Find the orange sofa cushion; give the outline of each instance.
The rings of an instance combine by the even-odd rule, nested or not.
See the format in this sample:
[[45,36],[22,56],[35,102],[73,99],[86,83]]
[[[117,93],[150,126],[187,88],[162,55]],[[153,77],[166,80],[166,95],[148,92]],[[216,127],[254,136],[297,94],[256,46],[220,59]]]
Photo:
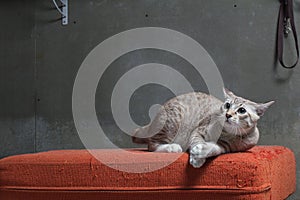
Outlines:
[[[146,173],[129,173],[111,168],[96,159],[86,150],[59,150],[39,153],[11,156],[0,160],[0,199],[11,200],[35,200],[39,199],[46,200],[64,200],[129,199],[133,200],[164,199],[209,199],[232,200],[251,199],[255,200],[264,199],[284,199],[295,191],[296,183],[296,166],[293,152],[282,146],[257,146],[246,152],[221,155],[215,158],[208,159],[207,163],[202,168],[196,169],[188,164],[188,154],[184,153],[173,163],[161,169]],[[131,168],[139,166],[149,166],[161,162],[171,154],[165,153],[150,153],[138,149],[128,150],[140,154],[139,159],[130,158],[120,150],[97,150],[97,153],[101,154],[113,163]],[[153,159],[153,154],[158,158]]]

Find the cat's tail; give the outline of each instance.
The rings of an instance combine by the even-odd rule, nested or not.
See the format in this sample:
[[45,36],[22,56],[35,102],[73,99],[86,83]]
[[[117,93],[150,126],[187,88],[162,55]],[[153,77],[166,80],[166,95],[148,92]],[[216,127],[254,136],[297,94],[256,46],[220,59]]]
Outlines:
[[134,143],[141,144],[148,144],[150,138],[147,137],[147,134],[149,129],[149,125],[135,129],[134,134],[133,132],[132,140]]

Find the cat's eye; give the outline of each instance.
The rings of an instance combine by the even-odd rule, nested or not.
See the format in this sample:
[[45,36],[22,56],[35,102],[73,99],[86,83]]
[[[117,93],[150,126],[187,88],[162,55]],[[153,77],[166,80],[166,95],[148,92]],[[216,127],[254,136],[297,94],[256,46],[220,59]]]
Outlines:
[[227,102],[228,103],[225,103],[224,107],[226,108],[224,109],[229,109],[231,105],[229,105],[231,104]]
[[238,113],[243,114],[247,113],[246,112],[246,109],[242,107],[238,109]]

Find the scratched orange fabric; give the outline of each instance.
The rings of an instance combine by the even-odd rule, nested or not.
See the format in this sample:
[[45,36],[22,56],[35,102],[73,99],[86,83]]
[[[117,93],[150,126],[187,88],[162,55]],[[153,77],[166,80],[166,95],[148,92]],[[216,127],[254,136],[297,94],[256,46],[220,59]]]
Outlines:
[[[110,168],[96,159],[86,150],[60,150],[31,154],[27,154],[7,157],[0,160],[0,199],[7,200],[83,200],[114,199],[147,200],[172,199],[176,200],[187,199],[192,200],[196,199],[245,200],[251,199],[255,200],[272,199],[276,200],[284,199],[296,190],[296,166],[293,152],[287,148],[279,146],[257,146],[246,152],[227,154],[212,158],[200,169],[196,169],[188,164],[188,154],[183,154],[173,163],[161,169],[146,173],[129,173]],[[137,155],[137,160],[120,150],[96,150],[97,153],[107,158],[106,162],[110,161],[116,165],[122,165],[128,168],[138,167],[145,168],[163,161],[171,155],[164,153],[149,153],[139,149],[127,150]]]

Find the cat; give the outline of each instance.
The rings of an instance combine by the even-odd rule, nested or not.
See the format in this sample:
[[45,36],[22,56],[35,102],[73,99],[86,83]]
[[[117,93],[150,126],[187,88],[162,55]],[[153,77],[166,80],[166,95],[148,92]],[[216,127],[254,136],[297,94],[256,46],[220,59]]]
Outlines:
[[172,152],[176,153],[189,151],[189,162],[193,167],[198,168],[204,164],[207,158],[226,153],[245,151],[251,148],[257,144],[259,137],[259,132],[257,126],[257,122],[267,109],[274,101],[263,103],[257,103],[237,96],[231,91],[224,88],[225,102],[205,93],[195,92],[184,94],[173,98],[165,103],[160,109],[151,123],[134,131],[132,139],[133,143],[141,143],[148,144],[148,150],[155,152]]

